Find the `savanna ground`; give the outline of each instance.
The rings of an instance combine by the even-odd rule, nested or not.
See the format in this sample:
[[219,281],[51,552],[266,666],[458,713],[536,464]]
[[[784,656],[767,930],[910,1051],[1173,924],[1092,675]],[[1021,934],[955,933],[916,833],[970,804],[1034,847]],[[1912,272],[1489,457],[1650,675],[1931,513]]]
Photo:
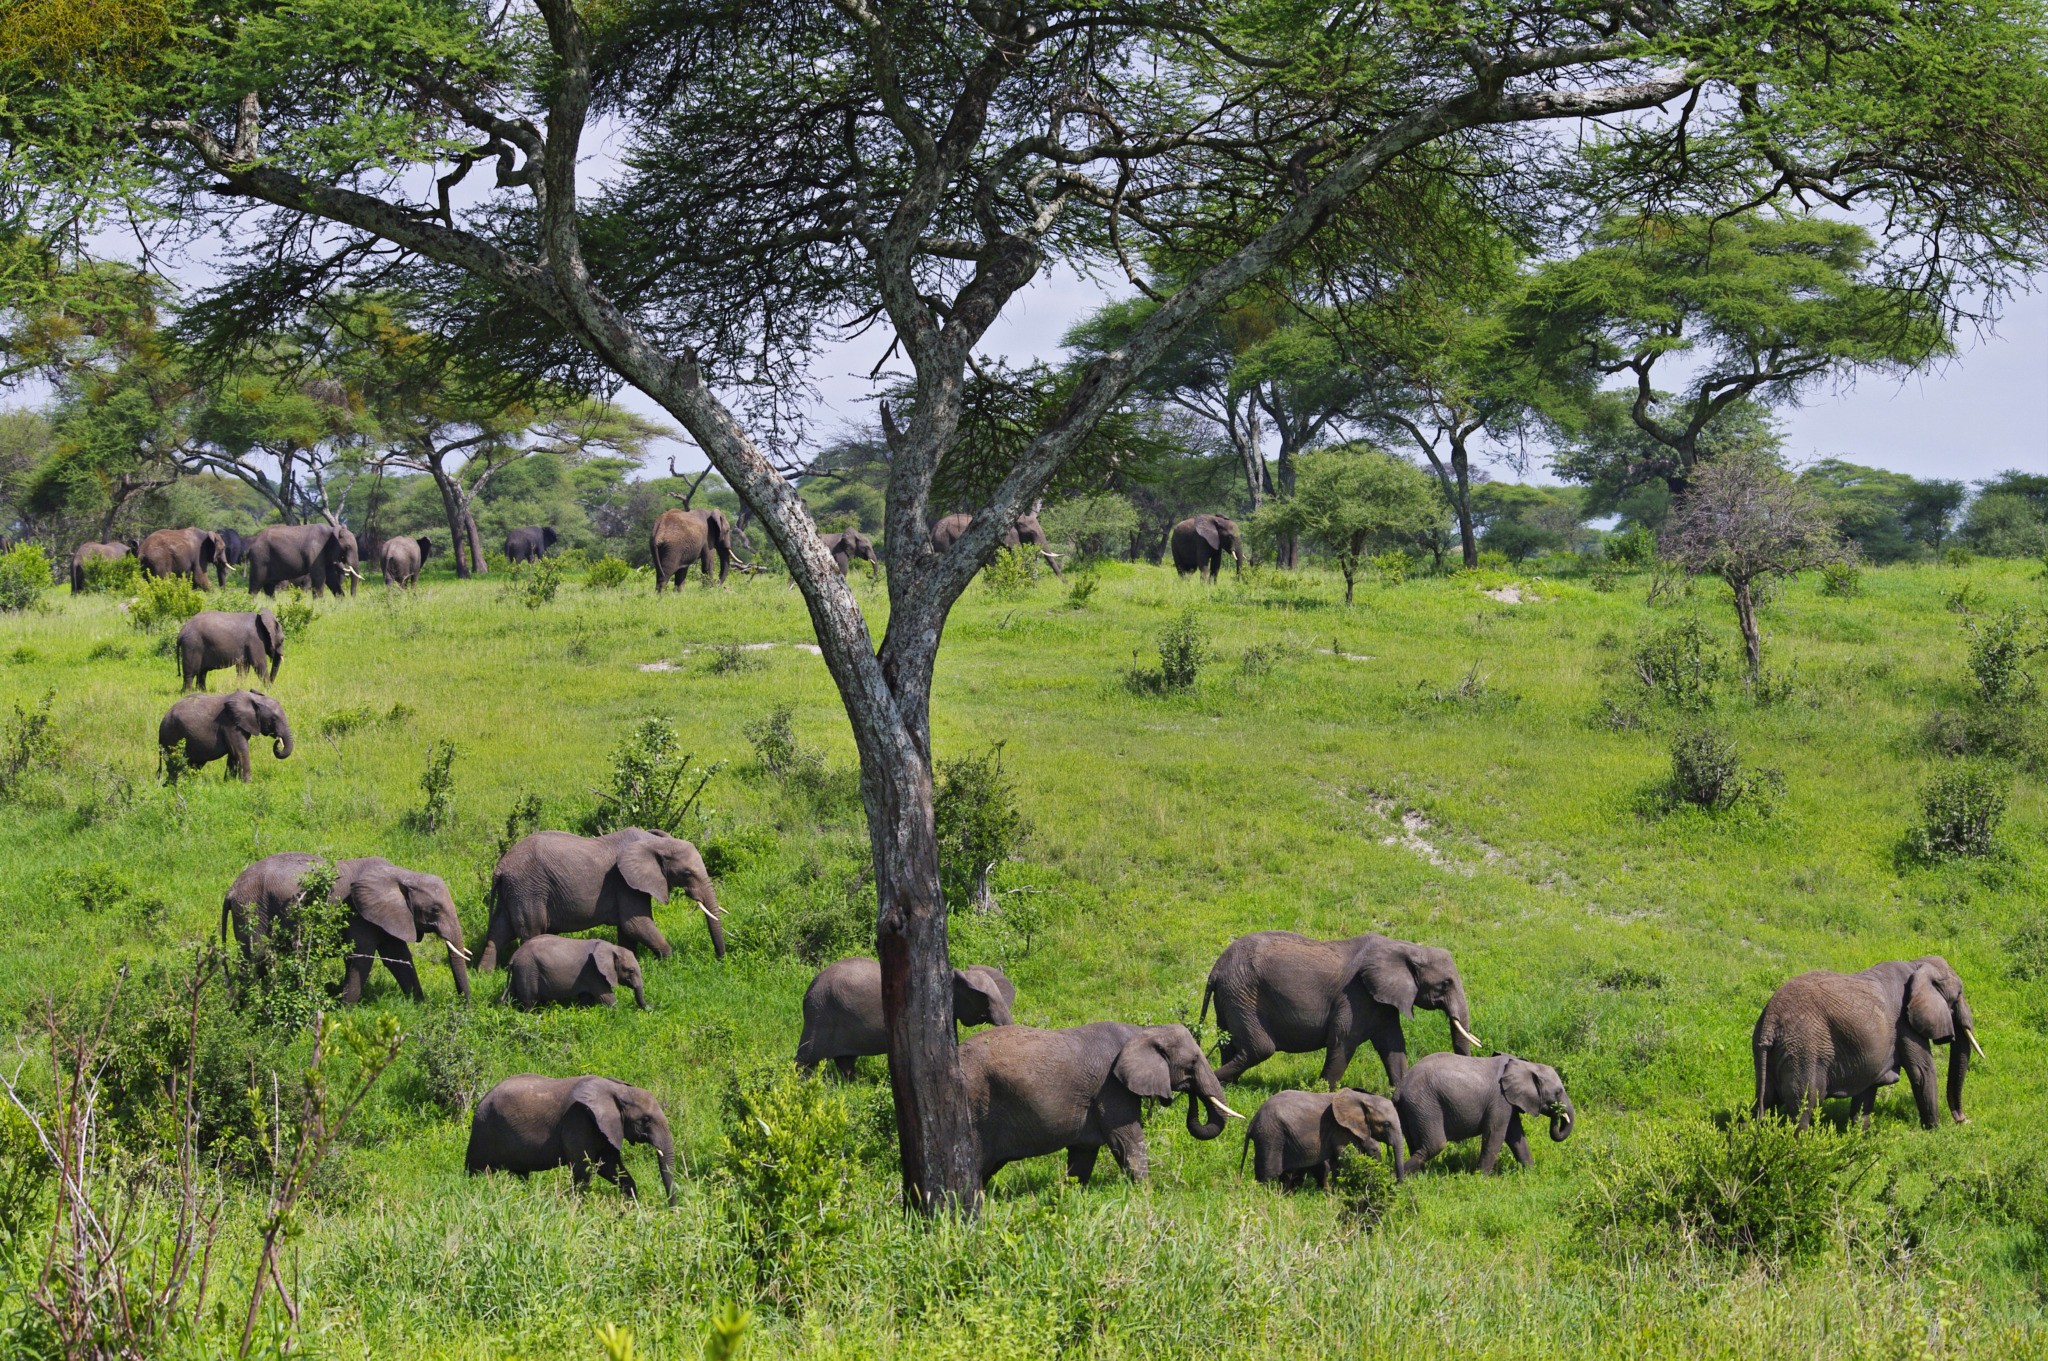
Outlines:
[[[932,707],[941,761],[1001,749],[1033,833],[996,876],[1000,912],[955,915],[955,959],[999,961],[1017,982],[1021,1023],[1193,1020],[1208,965],[1236,933],[1277,927],[1334,937],[1372,929],[1453,949],[1486,1044],[1557,1065],[1579,1105],[1578,1133],[1487,1179],[1455,1148],[1397,1193],[1359,1169],[1341,1194],[1280,1196],[1239,1175],[1240,1126],[1198,1145],[1174,1108],[1151,1120],[1152,1181],[1134,1188],[1105,1160],[1090,1188],[1062,1186],[1055,1158],[1008,1169],[974,1225],[915,1226],[897,1212],[880,1060],[838,1101],[776,1088],[833,1146],[791,1149],[783,1183],[769,1136],[726,1154],[729,1095],[793,1053],[809,955],[853,952],[866,914],[852,745],[822,662],[796,645],[720,655],[716,644],[807,641],[802,603],[775,578],[655,598],[642,575],[621,591],[588,590],[572,572],[554,602],[530,610],[502,576],[322,603],[274,686],[298,729],[298,755],[281,764],[257,741],[251,786],[205,774],[170,792],[153,783],[155,723],[177,692],[175,669],[106,597],[51,596],[47,611],[0,620],[0,712],[50,691],[67,760],[58,794],[0,815],[0,997],[10,1014],[102,994],[123,962],[181,961],[217,930],[221,892],[246,862],[281,849],[386,857],[445,876],[481,936],[484,877],[511,808],[538,794],[542,826],[571,826],[591,807],[617,744],[646,715],[668,716],[699,761],[724,761],[687,830],[710,854],[733,945],[722,967],[690,913],[658,912],[676,957],[647,969],[651,1009],[517,1015],[493,1005],[502,975],[478,975],[474,1004],[458,1009],[437,945],[417,946],[428,1002],[411,1007],[380,971],[369,1000],[414,1036],[355,1122],[292,1241],[306,1355],[602,1356],[595,1324],[630,1326],[642,1356],[695,1357],[719,1305],[751,1305],[750,1355],[836,1356],[2039,1355],[2048,1236],[2040,1161],[2048,986],[2026,962],[2048,878],[2048,803],[2038,774],[2017,774],[1998,856],[1927,867],[1899,855],[1937,756],[1924,737],[1931,712],[1969,704],[1968,621],[1944,603],[1965,579],[1984,612],[2045,603],[2038,563],[1867,570],[1860,598],[1825,598],[1816,579],[1788,586],[1766,615],[1770,662],[1797,671],[1791,698],[1762,707],[1725,682],[1714,716],[1786,789],[1774,816],[1668,811],[1660,797],[1676,715],[1642,702],[1626,662],[1639,636],[1697,611],[1732,664],[1733,616],[1718,585],[1649,605],[1647,583],[1481,573],[1366,585],[1348,610],[1333,576],[1255,572],[1208,589],[1157,567],[1108,566],[1081,608],[1049,578],[1013,600],[974,586],[952,616]],[[1921,1132],[1903,1084],[1880,1098],[1865,1174],[1840,1194],[1817,1249],[1800,1258],[1718,1253],[1672,1230],[1616,1238],[1580,1207],[1673,1129],[1736,1113],[1751,1096],[1750,1025],[1774,986],[1794,973],[1939,952],[1965,979],[1989,1058],[1971,1072],[1968,1125]],[[466,1179],[464,1094],[515,1072],[605,1073],[655,1090],[677,1126],[680,1200],[666,1208],[645,1149],[630,1154],[644,1196],[572,1193],[566,1176]],[[1193,607],[1217,654],[1189,693],[1138,694],[1124,676]],[[252,1191],[235,1181],[216,1292],[232,1302],[201,1354],[233,1340],[255,1235]],[[786,779],[763,769],[744,730],[786,703],[825,771]],[[455,821],[431,835],[408,822],[432,740],[455,741]],[[1316,1085],[1317,1054],[1271,1059],[1231,1093],[1247,1114],[1274,1089]],[[1449,1046],[1441,1014],[1417,1013],[1411,1055]],[[864,577],[857,591],[879,637],[887,596]],[[15,1345],[33,1350],[32,1317],[14,1296]],[[1514,580],[1537,599],[1509,605],[1481,592]],[[1386,1090],[1369,1050],[1349,1080]]]

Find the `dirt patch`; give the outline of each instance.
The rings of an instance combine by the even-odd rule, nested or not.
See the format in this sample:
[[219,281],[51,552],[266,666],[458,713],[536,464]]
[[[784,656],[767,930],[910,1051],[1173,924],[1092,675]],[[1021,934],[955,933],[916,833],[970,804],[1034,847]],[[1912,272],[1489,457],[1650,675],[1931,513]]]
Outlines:
[[1316,651],[1324,655],[1331,655],[1340,659],[1355,662],[1368,662],[1374,660],[1374,656],[1363,654],[1354,654],[1331,648],[1317,648]]
[[1541,603],[1543,598],[1527,590],[1518,583],[1511,583],[1496,589],[1485,590],[1480,593],[1502,603],[1514,604],[1531,603]]
[[[740,652],[760,652],[778,648],[791,648],[809,653],[814,656],[822,656],[822,649],[814,643],[790,643],[765,641],[737,645]],[[681,669],[677,662],[667,659],[658,659],[652,662],[640,664],[638,669],[643,672],[672,672]],[[684,656],[696,653],[718,650],[720,645],[701,644],[684,646],[677,651]]]

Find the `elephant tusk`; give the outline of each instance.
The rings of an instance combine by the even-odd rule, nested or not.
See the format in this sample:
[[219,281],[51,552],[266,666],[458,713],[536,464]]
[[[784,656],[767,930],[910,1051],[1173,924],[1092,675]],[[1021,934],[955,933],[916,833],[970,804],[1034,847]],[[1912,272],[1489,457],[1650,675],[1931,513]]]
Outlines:
[[459,945],[451,942],[445,942],[447,948],[451,954],[457,956],[466,961],[473,959],[472,953]]
[[1969,1041],[1972,1048],[1980,1058],[1987,1058],[1976,1038],[1973,1029],[1966,1028],[1964,1032]]
[[695,904],[699,907],[701,912],[712,922],[718,922],[720,919],[720,914],[713,911],[700,902]]
[[1449,1018],[1451,1025],[1473,1048],[1477,1049],[1485,1047],[1480,1040],[1453,1016]]
[[1219,1100],[1212,1100],[1208,1103],[1228,1117],[1236,1118],[1241,1120],[1247,1118],[1229,1107]]

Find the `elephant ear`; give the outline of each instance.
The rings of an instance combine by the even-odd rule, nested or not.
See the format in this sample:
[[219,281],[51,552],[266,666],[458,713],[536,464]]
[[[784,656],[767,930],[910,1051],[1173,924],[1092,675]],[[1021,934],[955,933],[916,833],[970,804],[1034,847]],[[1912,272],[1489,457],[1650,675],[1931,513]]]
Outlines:
[[246,736],[258,736],[262,734],[261,717],[251,692],[242,691],[229,696],[223,708],[223,717]]
[[970,1014],[975,1010],[974,1001],[978,997],[983,1004],[981,1008],[993,1024],[1002,1025],[1011,1024],[1010,1002],[989,970],[980,967],[954,971],[955,1010],[958,1015]]
[[1520,1112],[1533,1115],[1541,1113],[1544,1105],[1541,1096],[1534,1066],[1511,1055],[1503,1055],[1500,1060],[1499,1083],[1502,1093],[1513,1107]]
[[1369,1146],[1375,1143],[1368,1121],[1364,1102],[1354,1095],[1347,1093],[1338,1093],[1332,1100],[1328,1114],[1343,1129]]
[[571,1104],[581,1106],[589,1112],[600,1132],[615,1154],[623,1153],[624,1129],[612,1083],[608,1079],[592,1077],[578,1083],[571,1091]]
[[629,887],[646,894],[655,902],[667,903],[669,896],[669,884],[656,849],[656,839],[650,838],[630,843],[620,850],[616,861],[619,875]]
[[1207,518],[1200,518],[1195,521],[1194,531],[1213,550],[1219,550],[1221,546],[1221,538],[1215,520]]
[[619,981],[616,958],[613,947],[604,942],[594,942],[589,957],[589,964],[610,988],[616,988]]
[[1932,966],[1922,965],[1913,972],[1908,984],[1906,1003],[1906,1019],[1913,1029],[1931,1043],[1947,1043],[1953,1038],[1953,1014],[1950,1005],[1937,986],[1936,973]]
[[257,622],[257,631],[264,638],[268,652],[276,653],[281,651],[283,637],[280,623],[268,608],[259,611]]
[[422,536],[416,539],[418,550],[423,560],[432,556],[434,551],[431,537]]
[[1124,1045],[1113,1066],[1113,1075],[1136,1095],[1170,1101],[1173,1097],[1170,1068],[1165,1054],[1156,1040],[1149,1035],[1141,1034]]
[[357,879],[351,884],[349,899],[358,915],[375,927],[402,941],[413,942],[418,940],[418,932],[409,901],[399,883],[389,875],[369,875]]
[[1406,958],[1395,949],[1387,948],[1379,941],[1368,942],[1358,975],[1370,995],[1380,1004],[1393,1007],[1405,1018],[1411,1017],[1418,991],[1412,970]]

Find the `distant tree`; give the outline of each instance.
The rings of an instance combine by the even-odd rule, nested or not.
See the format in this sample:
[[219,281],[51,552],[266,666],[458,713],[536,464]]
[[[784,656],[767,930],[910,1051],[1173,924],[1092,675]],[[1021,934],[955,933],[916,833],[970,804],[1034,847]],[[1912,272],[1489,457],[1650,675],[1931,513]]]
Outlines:
[[1373,550],[1406,546],[1443,521],[1443,510],[1431,477],[1413,464],[1378,450],[1356,446],[1312,450],[1301,456],[1295,496],[1270,502],[1251,520],[1251,533],[1270,545],[1290,536],[1329,556],[1345,578],[1347,604],[1352,603],[1360,565]]
[[1471,493],[1471,513],[1484,534],[1480,541],[1488,549],[1500,551],[1516,562],[1550,551],[1578,551],[1586,540],[1584,493],[1576,488],[1488,482],[1477,485]]
[[1073,498],[1047,507],[1041,517],[1049,538],[1055,542],[1070,544],[1082,561],[1126,555],[1140,530],[1138,511],[1127,498],[1112,492],[1105,492],[1090,496]]
[[[272,370],[250,369],[228,372],[205,383],[193,415],[191,440],[180,452],[179,463],[188,468],[233,477],[270,503],[283,523],[296,524],[314,517],[340,525],[347,485],[368,466],[364,448],[357,439],[363,416],[361,398],[329,373],[294,356],[272,354]],[[344,485],[340,490],[331,485],[338,477]]]
[[1977,483],[1978,494],[1970,503],[1959,534],[1973,550],[1991,557],[2033,557],[2048,553],[2048,476],[2009,469],[1995,478]]
[[1955,526],[1957,517],[1967,498],[1966,486],[1959,480],[1918,480],[1908,495],[1901,514],[1913,538],[1937,554]]
[[1906,474],[1857,465],[1840,459],[1824,459],[1801,471],[1798,481],[1813,490],[1836,517],[1839,530],[1864,559],[1881,563],[1901,560],[1919,553],[1937,553],[1966,494],[1962,483],[1953,481],[1923,481]]
[[[1586,487],[1588,516],[1619,514],[1629,524],[1660,532],[1674,502],[1673,488],[1663,476],[1645,476],[1642,470],[1662,464],[1669,451],[1638,426],[1632,416],[1634,395],[1602,390],[1582,397],[1577,403],[1561,402],[1552,409],[1560,416],[1549,428],[1554,442],[1550,469],[1562,479]],[[1697,461],[1704,462],[1733,453],[1777,458],[1782,446],[1781,434],[1769,411],[1755,402],[1737,401],[1726,406],[1703,427],[1696,443]],[[1669,397],[1660,391],[1653,400],[1663,404]]]

